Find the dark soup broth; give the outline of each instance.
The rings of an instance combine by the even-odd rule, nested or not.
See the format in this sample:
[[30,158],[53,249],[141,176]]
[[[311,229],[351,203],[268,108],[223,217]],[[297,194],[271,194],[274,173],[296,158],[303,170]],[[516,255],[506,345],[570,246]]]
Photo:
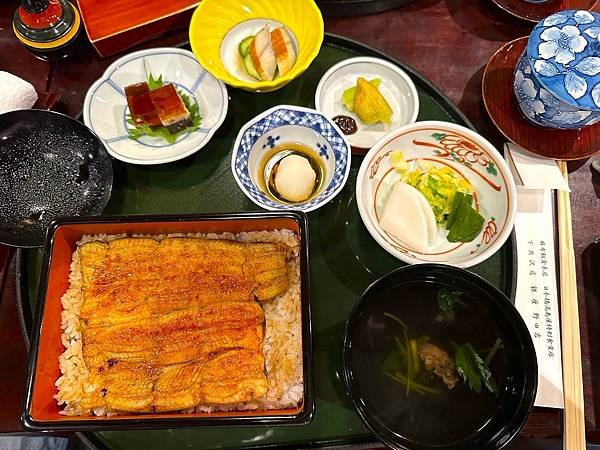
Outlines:
[[354,379],[364,394],[365,406],[377,421],[412,442],[425,446],[451,445],[472,436],[490,421],[501,405],[503,386],[504,349],[494,321],[476,301],[463,292],[438,283],[409,282],[380,291],[362,310],[358,319],[362,325],[356,329],[353,339],[353,361]]

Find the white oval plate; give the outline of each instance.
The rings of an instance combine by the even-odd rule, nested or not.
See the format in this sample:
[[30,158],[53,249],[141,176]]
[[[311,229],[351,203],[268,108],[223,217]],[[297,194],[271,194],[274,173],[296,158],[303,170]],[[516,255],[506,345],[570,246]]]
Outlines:
[[[225,85],[202,68],[191,51],[174,48],[156,48],[131,53],[119,59],[109,66],[101,77],[89,89],[85,98],[83,112],[84,123],[94,131],[103,141],[110,155],[125,162],[136,164],[162,164],[182,159],[196,152],[206,145],[216,131],[224,121],[228,107],[228,97]],[[173,83],[198,104],[202,121],[198,130],[181,135],[173,145],[161,138],[144,137],[136,140],[129,139],[127,129],[132,126],[126,123],[126,117],[129,112],[124,91],[125,86],[147,80],[146,69],[156,77],[162,75],[164,81]]]
[[[323,75],[316,89],[315,100],[316,109],[322,112],[330,118],[340,115],[345,115],[353,118],[357,124],[358,132],[345,136],[353,148],[369,149],[386,134],[402,126],[416,122],[419,110],[419,100],[416,88],[409,76],[397,66],[387,61],[371,57],[357,57],[344,60],[333,66]],[[342,102],[342,94],[348,88],[356,85],[357,79],[361,76],[369,81],[375,78],[381,79],[379,90],[393,110],[392,123],[388,125],[380,123],[371,125],[364,125],[358,118],[356,114],[347,110]]]
[[[470,267],[483,261],[495,253],[504,243],[512,231],[516,210],[516,190],[513,178],[503,158],[487,140],[471,130],[455,124],[438,121],[425,121],[405,126],[391,133],[375,145],[364,158],[357,177],[356,192],[358,208],[363,222],[372,236],[387,252],[409,264],[429,262],[445,263],[459,267]],[[395,182],[401,178],[398,172],[392,168],[389,158],[393,150],[401,150],[408,162],[414,164],[414,159],[422,159],[438,167],[449,167],[473,185],[479,210],[485,219],[482,231],[471,243],[449,243],[445,237],[447,233],[439,224],[437,242],[422,253],[418,252],[382,229],[379,224],[385,202]]]

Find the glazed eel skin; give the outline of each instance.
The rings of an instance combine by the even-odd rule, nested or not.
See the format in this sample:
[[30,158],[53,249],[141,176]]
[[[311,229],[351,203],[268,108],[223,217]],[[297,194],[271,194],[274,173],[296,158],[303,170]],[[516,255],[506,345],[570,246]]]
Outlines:
[[183,410],[203,404],[247,402],[262,397],[268,390],[262,344],[264,337],[264,313],[260,303],[269,300],[286,291],[289,284],[287,249],[284,245],[269,243],[243,243],[234,241],[176,237],[159,240],[148,238],[121,238],[110,242],[92,241],[80,246],[83,301],[79,317],[82,336],[82,350],[87,372],[85,395],[80,405],[86,409],[102,407],[110,411],[145,412]]

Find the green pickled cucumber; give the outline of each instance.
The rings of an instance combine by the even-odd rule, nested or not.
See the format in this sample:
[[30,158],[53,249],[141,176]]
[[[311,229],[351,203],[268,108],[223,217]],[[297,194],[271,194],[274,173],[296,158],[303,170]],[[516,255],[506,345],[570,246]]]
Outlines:
[[250,53],[247,54],[247,55],[243,57],[243,60],[244,66],[248,74],[252,77],[260,81],[262,79],[261,78],[253,64]]
[[241,41],[238,48],[239,52],[243,59],[245,57],[249,54],[249,49],[254,39],[254,36],[249,36]]

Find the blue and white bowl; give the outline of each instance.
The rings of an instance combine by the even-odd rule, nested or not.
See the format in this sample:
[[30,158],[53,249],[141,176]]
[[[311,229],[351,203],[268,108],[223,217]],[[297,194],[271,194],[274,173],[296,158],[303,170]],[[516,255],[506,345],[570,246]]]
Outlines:
[[[184,158],[196,152],[206,145],[223,122],[228,111],[228,95],[225,85],[210,74],[201,66],[192,52],[176,48],[155,48],[130,53],[120,58],[110,65],[103,74],[89,89],[84,100],[83,117],[85,125],[92,129],[102,140],[110,155],[117,159],[130,163],[144,165],[168,163]],[[129,138],[129,129],[133,128],[127,121],[129,110],[124,90],[126,86],[147,80],[149,72],[155,77],[162,76],[164,82],[174,83],[179,91],[185,93],[198,107],[202,120],[199,128],[192,132],[184,133],[178,137],[175,143],[170,143],[159,137],[144,136],[136,140]]]
[[[335,197],[345,185],[349,174],[351,158],[350,146],[340,129],[322,113],[312,109],[287,105],[280,105],[266,111],[249,121],[241,128],[234,145],[231,167],[235,180],[247,197],[260,207],[270,210],[300,210],[307,212],[317,209]],[[262,191],[258,182],[260,164],[264,155],[274,147],[285,142],[301,143],[315,150],[325,167],[325,177],[321,191],[318,195],[306,202],[294,204],[284,204],[276,201]]]
[[532,31],[528,41],[527,47],[516,66],[514,81],[514,91],[521,110],[528,119],[538,125],[552,128],[575,129],[596,123],[600,120],[600,14],[582,10],[565,10],[554,14],[539,22]]

